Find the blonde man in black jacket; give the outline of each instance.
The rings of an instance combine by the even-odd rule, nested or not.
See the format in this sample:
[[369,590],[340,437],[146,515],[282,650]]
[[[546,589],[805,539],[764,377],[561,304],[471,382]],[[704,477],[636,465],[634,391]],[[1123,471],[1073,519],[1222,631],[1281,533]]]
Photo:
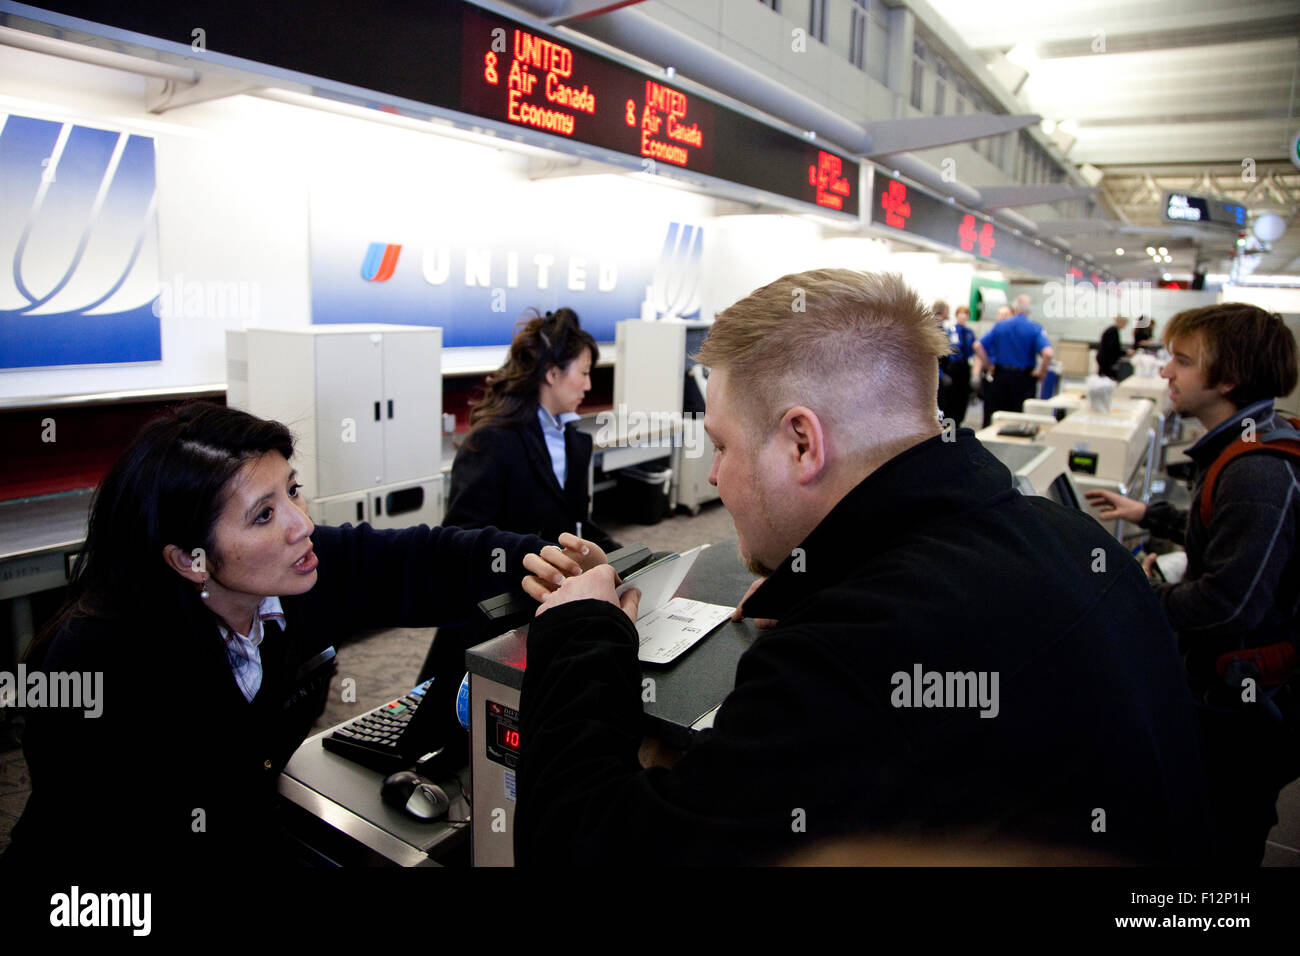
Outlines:
[[525,586],[544,601],[531,628],[520,708],[522,749],[514,839],[517,863],[723,864],[780,861],[819,842],[857,836],[977,834],[993,850],[1027,840],[1126,860],[1187,862],[1203,858],[1209,820],[1192,706],[1171,632],[1136,562],[1088,516],[1015,491],[1010,473],[965,429],[946,442],[933,415],[938,361],[949,345],[928,310],[898,276],[820,270],[781,278],[719,314],[698,359],[711,368],[705,426],[718,452],[710,475],[735,522],[742,557],[762,580],[743,603],[747,615],[776,620],[739,660],[733,689],[706,734],[670,768],[642,769],[637,759],[642,716],[634,596],[615,597],[613,570],[601,565],[554,588],[535,578]]

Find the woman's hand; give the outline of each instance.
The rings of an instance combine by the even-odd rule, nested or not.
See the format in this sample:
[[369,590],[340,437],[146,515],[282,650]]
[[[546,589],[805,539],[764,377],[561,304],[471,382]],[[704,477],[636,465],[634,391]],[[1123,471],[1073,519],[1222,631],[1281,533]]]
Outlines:
[[1102,521],[1117,519],[1139,524],[1145,515],[1148,506],[1108,490],[1096,489],[1085,492],[1085,497],[1092,506],[1100,509],[1097,516]]
[[566,578],[576,576],[595,567],[608,564],[604,551],[594,543],[568,533],[564,533],[559,536],[560,547],[548,545],[535,554],[526,555],[523,562],[524,568],[531,573],[524,578],[522,584],[524,591],[536,600],[540,601],[563,584]]

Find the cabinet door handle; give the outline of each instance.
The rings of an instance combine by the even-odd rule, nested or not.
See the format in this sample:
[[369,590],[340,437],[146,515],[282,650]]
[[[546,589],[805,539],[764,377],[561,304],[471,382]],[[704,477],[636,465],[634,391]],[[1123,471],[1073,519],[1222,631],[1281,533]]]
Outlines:
[[374,420],[377,422],[381,421],[381,404],[378,400],[374,404]]
[[387,402],[387,417],[392,420],[394,413],[394,401],[390,398]]

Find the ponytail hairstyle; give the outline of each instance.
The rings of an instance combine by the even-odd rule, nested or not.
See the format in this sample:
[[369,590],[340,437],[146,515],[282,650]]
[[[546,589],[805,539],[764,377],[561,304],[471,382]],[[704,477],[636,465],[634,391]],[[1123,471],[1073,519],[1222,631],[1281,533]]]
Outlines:
[[528,310],[533,316],[519,322],[504,365],[486,377],[483,397],[473,405],[470,416],[471,429],[466,444],[472,443],[476,432],[485,426],[524,422],[536,414],[540,389],[551,367],[565,369],[587,349],[594,361],[600,353],[594,337],[581,328],[577,314],[566,307],[541,315],[534,309]]
[[293,455],[293,437],[284,425],[212,403],[192,401],[147,424],[111,468],[94,493],[85,543],[71,574],[68,602],[32,644],[29,657],[68,621],[84,617],[127,621],[140,619],[142,602],[147,602],[147,616],[182,626],[206,626],[218,620],[200,599],[193,584],[181,577],[164,559],[164,547],[174,544],[189,555],[201,548],[203,559],[213,572],[218,568],[212,532],[230,494],[230,482],[246,463],[274,450],[288,459]]

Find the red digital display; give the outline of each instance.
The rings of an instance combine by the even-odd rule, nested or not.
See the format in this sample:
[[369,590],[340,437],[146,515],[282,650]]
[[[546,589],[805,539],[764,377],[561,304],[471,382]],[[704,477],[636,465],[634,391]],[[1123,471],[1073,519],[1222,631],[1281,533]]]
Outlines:
[[710,173],[712,165],[712,105],[673,87],[617,65],[611,61],[479,11],[466,10],[462,35],[462,104],[487,117],[679,167]]
[[662,160],[684,167],[690,164],[691,148],[701,149],[705,140],[698,123],[688,121],[689,98],[685,94],[649,79],[645,81],[644,104],[639,106],[633,98],[625,101],[626,117],[629,126],[640,126],[640,154],[645,157]]
[[454,101],[439,103],[464,112],[643,159],[643,171],[656,172],[656,164],[702,173],[856,216],[859,164],[702,97],[589,51],[484,11],[468,7],[460,9],[460,90]]
[[874,177],[872,214],[875,223],[983,258],[1046,275],[1058,275],[1065,269],[1064,252],[1049,245],[1023,237],[983,216],[960,207],[950,198],[940,198],[917,186],[909,184],[877,171]]
[[896,181],[889,181],[887,190],[881,194],[881,207],[885,214],[885,221],[887,225],[900,229],[905,229],[907,219],[911,214],[911,207],[907,200],[907,188],[903,183]]
[[518,753],[519,749],[520,735],[517,729],[511,728],[502,723],[497,723],[497,744],[512,752]]
[[978,242],[978,255],[987,258],[991,256],[996,244],[993,225],[986,221],[977,226],[977,222],[973,214],[966,214],[963,219],[958,231],[960,246],[964,251],[974,251]]

